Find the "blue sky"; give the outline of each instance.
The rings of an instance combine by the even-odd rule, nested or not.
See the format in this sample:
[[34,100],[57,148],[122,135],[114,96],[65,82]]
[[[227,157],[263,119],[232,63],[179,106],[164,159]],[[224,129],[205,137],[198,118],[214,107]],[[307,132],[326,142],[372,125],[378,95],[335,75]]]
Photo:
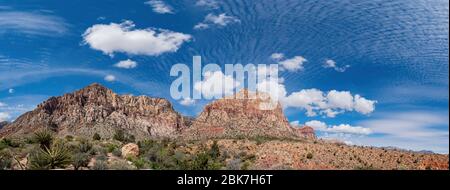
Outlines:
[[[445,0],[418,1],[401,0],[393,2],[387,0],[337,1],[302,1],[292,0],[258,1],[170,0],[164,1],[132,0],[126,1],[110,0],[88,1],[30,0],[0,0],[0,120],[13,120],[19,115],[30,110],[47,98],[76,90],[96,81],[121,94],[147,95],[166,98],[173,102],[175,109],[186,115],[195,116],[209,100],[181,102],[170,97],[169,88],[174,78],[169,75],[170,68],[177,63],[191,64],[193,55],[201,55],[203,63],[230,64],[277,64],[290,63],[297,67],[280,72],[287,97],[296,94],[286,101],[285,113],[291,123],[302,125],[307,123],[315,126],[321,138],[335,138],[357,145],[392,146],[416,150],[430,150],[448,154],[449,125],[448,118],[449,69],[448,64],[449,3]],[[351,99],[349,108],[343,101],[331,101],[330,91],[338,92],[337,100]],[[339,112],[332,117],[325,113],[327,107]],[[314,107],[315,117],[307,114],[306,107]],[[144,38],[133,41],[129,37],[132,33]],[[356,94],[364,100],[361,104],[356,104]],[[324,95],[308,93],[313,89]],[[315,99],[305,103],[305,97]],[[114,32],[123,32],[116,37]]]

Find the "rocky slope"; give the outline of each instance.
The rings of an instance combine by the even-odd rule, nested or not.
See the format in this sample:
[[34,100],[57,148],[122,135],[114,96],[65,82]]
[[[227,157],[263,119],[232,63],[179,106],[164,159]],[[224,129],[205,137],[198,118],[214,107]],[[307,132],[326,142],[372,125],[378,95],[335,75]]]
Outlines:
[[170,102],[164,99],[144,96],[135,97],[130,95],[117,95],[110,90],[98,84],[92,84],[78,91],[58,97],[53,97],[42,103],[34,110],[26,113],[18,118],[12,123],[0,130],[0,136],[5,136],[27,134],[44,127],[49,127],[60,135],[68,135],[92,137],[93,134],[98,133],[103,137],[110,137],[118,130],[123,130],[139,139],[151,137],[175,137],[185,126],[185,119],[181,115],[174,111]]
[[[340,143],[336,143],[319,140],[313,142],[309,142],[292,140],[274,140],[262,142],[248,140],[220,139],[217,142],[222,152],[225,152],[230,155],[226,162],[233,162],[237,159],[242,161],[244,157],[251,157],[252,159],[249,169],[265,170],[284,169],[309,170],[375,170],[449,170],[449,159],[448,155],[434,154],[426,154],[418,152],[393,150],[382,148],[355,146],[351,146]],[[214,141],[210,140],[201,143],[191,144],[185,146],[183,150],[191,154],[196,154],[204,144],[211,145]]]
[[[206,106],[203,111],[196,119],[191,126],[183,133],[183,137],[190,139],[228,138],[245,137],[257,137],[262,136],[266,137],[287,138],[307,138],[314,139],[315,137],[313,129],[309,127],[297,128],[291,127],[283,113],[281,105],[277,102],[272,102],[266,94],[257,93],[253,93],[246,90],[243,90],[233,96],[214,101]],[[267,105],[272,105],[272,109],[267,109]]]

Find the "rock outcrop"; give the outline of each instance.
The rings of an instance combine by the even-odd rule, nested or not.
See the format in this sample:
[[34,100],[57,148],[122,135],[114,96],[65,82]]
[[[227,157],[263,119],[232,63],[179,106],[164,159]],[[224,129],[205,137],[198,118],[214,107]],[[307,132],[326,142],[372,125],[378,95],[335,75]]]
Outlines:
[[160,98],[153,98],[145,96],[117,95],[110,90],[98,84],[92,84],[78,91],[58,97],[53,97],[42,103],[34,110],[26,113],[18,118],[12,123],[0,130],[0,136],[27,134],[44,127],[48,127],[55,131],[59,135],[78,135],[92,137],[93,134],[98,133],[103,137],[112,137],[117,130],[122,130],[130,135],[134,135],[136,139],[140,139],[152,137],[175,137],[185,126],[185,119],[173,109],[171,104],[168,100]]
[[25,113],[12,123],[7,125],[0,130],[0,137],[18,135],[29,134],[41,128],[49,128],[54,131],[60,136],[70,135],[77,136],[82,136],[90,138],[96,133],[100,134],[101,138],[111,138],[119,129],[128,135],[132,135],[138,140],[152,138],[169,138],[194,139],[223,138],[261,137],[292,138],[315,138],[314,131],[311,127],[300,128],[291,126],[283,113],[281,105],[277,102],[271,101],[268,95],[263,93],[254,93],[244,90],[232,96],[215,101],[206,106],[201,114],[195,119],[182,116],[173,109],[171,103],[166,99],[143,96],[119,95],[98,84],[92,84],[80,90],[57,97],[53,97],[37,106],[35,110]]
[[137,144],[131,143],[129,143],[125,145],[121,148],[121,153],[122,157],[126,158],[131,157],[137,157],[139,154],[139,148]]
[[267,94],[261,93],[254,93],[247,90],[242,90],[233,96],[217,100],[207,105],[202,112],[194,121],[192,125],[183,134],[183,138],[192,139],[227,138],[258,137],[295,138],[315,138],[314,132],[312,128],[292,128],[284,115],[281,106],[278,102],[274,102],[269,98]]

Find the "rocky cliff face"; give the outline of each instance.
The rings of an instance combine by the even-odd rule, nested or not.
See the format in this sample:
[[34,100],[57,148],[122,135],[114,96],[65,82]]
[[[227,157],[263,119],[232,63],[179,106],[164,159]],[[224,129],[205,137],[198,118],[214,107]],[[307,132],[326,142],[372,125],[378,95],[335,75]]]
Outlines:
[[164,99],[144,96],[117,95],[110,90],[98,84],[92,84],[78,91],[58,97],[53,97],[42,103],[34,110],[26,113],[0,130],[0,137],[5,136],[29,134],[39,129],[47,127],[55,131],[61,136],[67,135],[91,137],[98,132],[102,137],[109,138],[113,136],[117,130],[122,130],[138,139],[157,137],[179,138],[186,139],[229,138],[252,137],[303,138],[315,139],[314,130],[308,127],[300,128],[290,126],[282,111],[281,106],[277,103],[271,104],[273,109],[266,109],[270,99],[263,98],[264,94],[256,94],[244,90],[234,96],[215,101],[205,107],[203,112],[195,119],[184,117],[174,111],[170,102]]
[[[207,105],[202,112],[188,129],[183,133],[183,137],[190,139],[226,138],[247,137],[259,137],[257,136],[284,138],[315,138],[314,131],[310,128],[294,128],[289,125],[288,121],[284,115],[280,104],[276,102],[273,104],[266,94],[258,93],[253,93],[246,90],[243,90],[231,97],[227,97],[213,102]],[[272,105],[272,109],[267,109],[268,105]]]
[[98,133],[103,137],[111,137],[118,130],[123,130],[139,139],[151,137],[175,137],[185,126],[184,118],[174,111],[170,102],[164,99],[142,96],[136,97],[128,95],[117,95],[110,90],[98,84],[93,84],[73,93],[66,94],[60,97],[53,97],[42,103],[33,111],[26,113],[18,118],[13,123],[6,126],[0,131],[0,136],[16,134],[27,134],[44,127],[50,127],[60,135],[79,135],[92,137],[93,133]]

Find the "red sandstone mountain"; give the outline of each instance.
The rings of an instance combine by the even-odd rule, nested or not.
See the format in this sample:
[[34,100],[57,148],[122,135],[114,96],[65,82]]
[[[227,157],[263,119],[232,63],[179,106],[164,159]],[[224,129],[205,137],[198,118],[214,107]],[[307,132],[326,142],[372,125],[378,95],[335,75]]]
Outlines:
[[12,123],[0,130],[0,136],[27,134],[44,127],[50,127],[60,135],[78,135],[91,137],[94,133],[98,133],[103,137],[111,137],[118,130],[123,130],[139,139],[151,137],[172,137],[179,133],[185,126],[183,117],[174,111],[170,102],[161,98],[153,98],[145,96],[117,95],[110,90],[98,84],[92,84],[78,91],[58,97],[53,97],[42,103],[34,110],[26,113],[19,117]]
[[[314,131],[311,127],[297,128],[292,128],[283,113],[281,105],[277,102],[273,102],[269,99],[267,94],[259,93],[253,93],[246,90],[243,90],[233,96],[214,101],[206,106],[203,111],[194,121],[191,127],[186,130],[183,135],[184,137],[197,139],[218,138],[253,137],[263,136],[265,137],[288,138],[315,138]],[[271,109],[266,105],[272,105]]]
[[248,98],[249,92],[245,91],[238,93],[235,97],[246,97],[241,99],[231,98],[226,98],[215,101],[205,107],[204,111],[193,122],[177,113],[172,107],[170,102],[161,98],[153,98],[145,96],[117,95],[110,90],[98,84],[92,84],[78,91],[58,97],[53,97],[37,106],[35,110],[25,113],[12,123],[7,125],[0,130],[0,136],[20,135],[28,134],[45,127],[49,127],[61,136],[70,135],[92,137],[93,134],[97,133],[106,138],[112,137],[117,130],[121,130],[140,139],[159,137],[195,139],[218,138],[253,137],[259,136],[285,138],[315,138],[313,129],[308,127],[300,128],[294,128],[290,126],[282,111],[281,107],[277,102],[274,109],[269,110],[261,109],[261,104],[265,102],[259,95],[253,99]]

